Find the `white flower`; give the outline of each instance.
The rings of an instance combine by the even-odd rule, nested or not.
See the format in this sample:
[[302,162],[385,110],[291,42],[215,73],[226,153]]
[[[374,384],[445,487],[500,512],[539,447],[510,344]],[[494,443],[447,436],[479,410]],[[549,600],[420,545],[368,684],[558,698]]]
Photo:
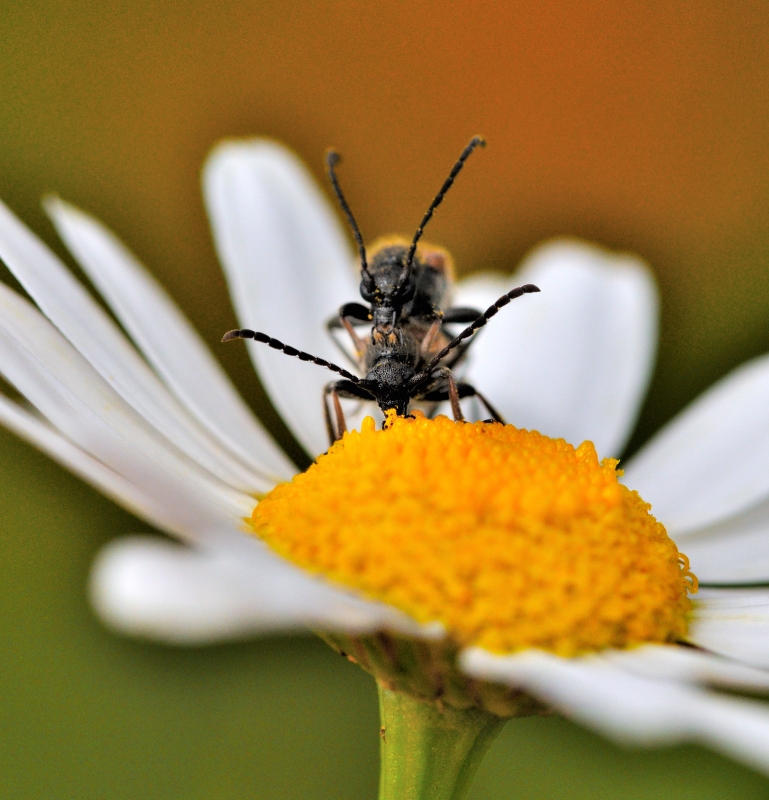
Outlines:
[[[202,341],[165,293],[126,249],[94,219],[56,198],[45,205],[66,244],[127,333],[132,343],[47,247],[0,205],[0,255],[38,307],[0,283],[0,373],[27,399],[29,407],[0,395],[0,421],[121,504],[185,544],[148,537],[120,539],[104,550],[93,567],[92,598],[100,617],[119,631],[183,644],[307,627],[354,633],[385,628],[423,636],[442,636],[440,626],[419,626],[403,613],[318,580],[278,557],[241,527],[258,494],[291,477],[295,470],[244,404]],[[658,307],[653,280],[642,261],[572,241],[559,241],[535,250],[514,280],[538,283],[543,294],[498,315],[474,345],[468,374],[509,421],[575,442],[591,438],[601,456],[619,453],[632,427],[653,365]],[[711,688],[769,692],[769,594],[769,589],[714,588],[701,591],[689,641],[698,648],[656,645],[571,659],[531,650],[506,657],[471,648],[459,656],[466,673],[523,688],[562,712],[620,741],[645,743],[699,740],[769,773],[769,708],[759,702],[718,693]],[[229,142],[217,147],[205,168],[204,185],[215,237],[240,321],[330,360],[338,357],[322,326],[341,304],[358,295],[353,255],[326,201],[293,156],[275,143]],[[769,582],[769,358],[764,356],[734,371],[667,426],[626,466],[626,483],[639,491],[691,559],[693,572],[712,585]],[[313,456],[326,448],[320,401],[326,372],[256,345],[249,346],[262,380],[293,433]],[[457,303],[484,307],[508,289],[513,280],[479,275],[458,285]]]

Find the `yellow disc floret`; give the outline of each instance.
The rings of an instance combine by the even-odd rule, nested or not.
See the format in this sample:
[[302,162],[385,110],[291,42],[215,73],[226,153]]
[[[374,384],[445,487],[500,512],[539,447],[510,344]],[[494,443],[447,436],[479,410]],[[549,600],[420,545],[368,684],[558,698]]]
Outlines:
[[430,421],[418,413],[412,418],[388,418],[387,430],[377,430],[369,417],[360,431],[348,433],[304,473],[272,490],[256,507],[252,520],[254,530],[280,554],[306,569],[399,608],[421,622],[441,621],[457,645],[477,645],[501,654],[526,647],[540,647],[566,656],[608,647],[624,647],[643,642],[666,642],[684,637],[690,603],[686,591],[697,587],[685,560],[640,496],[619,483],[615,460],[600,462],[590,441],[576,448],[565,442],[508,425],[454,422],[442,416]]

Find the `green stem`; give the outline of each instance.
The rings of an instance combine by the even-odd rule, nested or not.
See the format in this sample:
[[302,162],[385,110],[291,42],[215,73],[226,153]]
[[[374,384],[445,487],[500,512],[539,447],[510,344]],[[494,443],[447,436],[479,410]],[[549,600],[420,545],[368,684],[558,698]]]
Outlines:
[[381,724],[381,762],[379,800],[462,800],[467,796],[472,781],[483,758],[506,720],[477,709],[460,710],[419,700],[409,695],[392,691],[379,684]]

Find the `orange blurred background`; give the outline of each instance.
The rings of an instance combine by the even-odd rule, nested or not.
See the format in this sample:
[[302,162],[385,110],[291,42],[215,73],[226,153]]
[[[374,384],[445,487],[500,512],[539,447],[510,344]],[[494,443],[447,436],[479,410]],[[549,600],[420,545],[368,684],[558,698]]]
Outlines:
[[[594,2],[564,3],[314,2],[275,3],[194,1],[178,5],[131,1],[101,4],[38,0],[5,8],[0,30],[5,46],[0,61],[0,194],[45,230],[36,206],[40,193],[52,189],[106,219],[156,271],[211,340],[233,321],[207,232],[198,189],[199,166],[212,143],[223,136],[265,134],[282,139],[298,150],[320,178],[323,149],[333,144],[345,154],[344,183],[368,240],[391,231],[411,231],[464,143],[475,132],[485,134],[491,147],[475,159],[430,228],[430,238],[453,249],[461,272],[490,268],[510,271],[530,245],[549,235],[571,233],[642,253],[655,267],[664,292],[663,348],[659,374],[644,417],[644,436],[730,366],[769,347],[769,102],[769,16],[763,3]],[[226,355],[241,381],[249,381],[246,362],[231,350]]]

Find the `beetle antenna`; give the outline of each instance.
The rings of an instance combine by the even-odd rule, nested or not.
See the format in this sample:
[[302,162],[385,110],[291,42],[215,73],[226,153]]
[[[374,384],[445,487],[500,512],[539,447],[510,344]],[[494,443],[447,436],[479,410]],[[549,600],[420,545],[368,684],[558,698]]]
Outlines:
[[336,165],[341,161],[341,157],[339,153],[332,149],[326,151],[325,160],[330,181],[342,209],[346,215],[359,249],[361,268],[362,273],[368,273],[368,267],[365,247],[361,233],[353,214],[340,187],[335,170]]
[[463,341],[471,336],[482,327],[505,306],[515,299],[525,294],[541,292],[539,288],[531,283],[516,288],[501,297],[477,318],[456,337],[452,340],[440,351],[436,354],[423,371],[424,377],[419,379],[413,388],[417,387],[429,380],[432,372],[446,355],[460,345]]
[[417,245],[423,234],[424,229],[432,217],[435,211],[442,201],[469,157],[478,146],[486,147],[486,140],[480,136],[474,136],[462,152],[447,178],[425,214],[413,238],[407,257],[404,269],[406,273],[411,269]]
[[228,332],[224,335],[221,341],[226,342],[238,339],[251,339],[265,344],[290,356],[296,357],[303,361],[310,362],[328,369],[357,384],[360,380],[357,376],[333,363],[305,352],[283,343],[278,340],[260,332],[247,329],[236,329]]

